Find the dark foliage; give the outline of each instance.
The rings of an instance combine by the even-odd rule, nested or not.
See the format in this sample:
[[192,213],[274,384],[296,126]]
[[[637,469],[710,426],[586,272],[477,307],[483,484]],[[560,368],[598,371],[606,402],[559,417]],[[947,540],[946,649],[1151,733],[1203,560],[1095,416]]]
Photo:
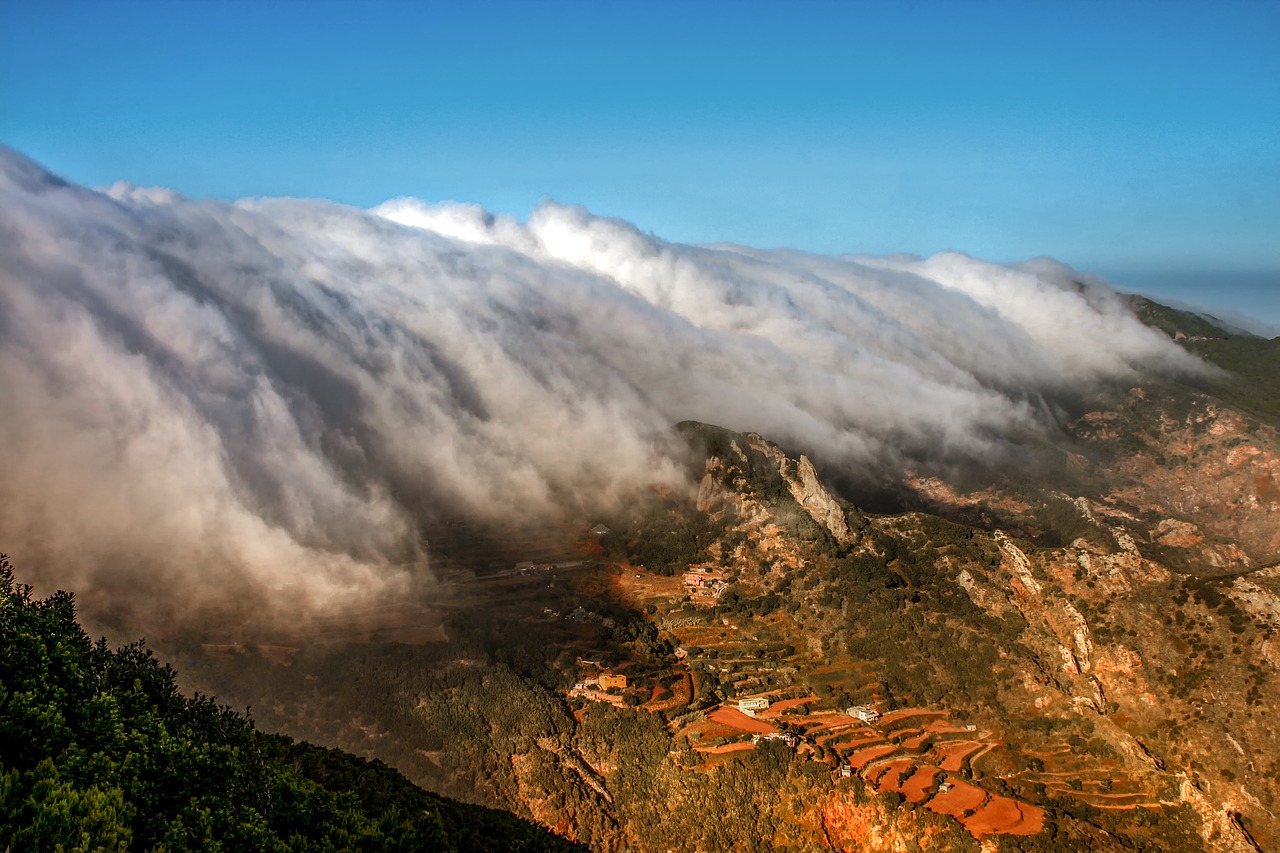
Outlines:
[[658,506],[648,517],[637,520],[631,531],[631,535],[626,545],[626,553],[631,561],[657,574],[669,576],[684,571],[691,565],[708,561],[710,557],[708,551],[709,546],[718,541],[725,532],[725,525],[690,507],[674,502]]
[[102,640],[94,644],[76,622],[73,596],[62,591],[40,601],[15,580],[12,565],[0,554],[0,843],[13,850],[184,850],[547,851],[582,849],[508,814],[453,802],[416,788],[387,765],[257,732],[250,720],[204,696],[186,697],[176,688],[175,672],[139,643],[111,651]]

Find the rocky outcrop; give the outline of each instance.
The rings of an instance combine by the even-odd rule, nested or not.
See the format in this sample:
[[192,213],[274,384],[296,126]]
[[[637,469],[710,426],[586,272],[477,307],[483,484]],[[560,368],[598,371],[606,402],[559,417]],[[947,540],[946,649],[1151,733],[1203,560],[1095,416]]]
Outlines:
[[1185,556],[1186,561],[1224,571],[1236,571],[1272,561],[1280,554],[1280,437],[1273,428],[1256,423],[1204,396],[1192,396],[1186,412],[1170,413],[1136,390],[1116,412],[1093,412],[1073,424],[1077,437],[1117,454],[1107,478],[1117,485],[1104,497],[1105,502],[1155,510],[1161,520],[1149,532],[1150,541]]
[[791,459],[776,445],[755,434],[748,434],[752,448],[762,453],[771,461],[786,484],[794,500],[819,524],[828,530],[836,541],[842,545],[852,544],[857,539],[856,532],[864,526],[865,522],[857,512],[840,501],[823,485],[810,459],[802,454],[797,461]]
[[795,475],[788,477],[785,470],[781,471],[796,501],[819,523],[828,529],[837,542],[847,545],[855,538],[850,523],[850,516],[859,527],[861,519],[855,514],[847,512],[818,479],[817,473],[809,459],[802,455],[799,459]]

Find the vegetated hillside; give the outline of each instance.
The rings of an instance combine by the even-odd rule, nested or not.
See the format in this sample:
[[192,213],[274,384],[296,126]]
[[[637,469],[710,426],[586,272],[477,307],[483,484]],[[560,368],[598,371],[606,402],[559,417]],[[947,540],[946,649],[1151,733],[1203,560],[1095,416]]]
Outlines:
[[1233,403],[1222,381],[1194,386],[1150,378],[1130,388],[1109,390],[1033,453],[1034,467],[959,482],[919,472],[896,487],[907,511],[881,515],[861,510],[824,486],[825,472],[760,437],[687,422],[677,427],[691,447],[696,493],[655,495],[617,518],[594,519],[566,539],[551,531],[494,532],[458,525],[433,543],[448,583],[443,632],[396,644],[367,637],[319,642],[265,635],[179,648],[195,681],[254,707],[263,724],[389,761],[416,782],[458,798],[512,809],[596,850],[979,850],[1263,850],[1280,848],[1280,737],[1274,722],[1280,699],[1280,441],[1260,407]]
[[1208,390],[1226,402],[1267,421],[1273,426],[1280,426],[1280,343],[1280,337],[1269,340],[1249,334],[1230,330],[1200,315],[1171,308],[1141,297],[1132,296],[1130,303],[1136,314],[1147,324],[1164,331],[1186,348],[1226,371],[1226,375],[1209,384]]
[[443,641],[414,645],[299,645],[287,660],[244,643],[232,656],[188,650],[203,680],[254,705],[271,725],[391,761],[416,781],[450,795],[513,809],[597,850],[892,850],[909,841],[922,849],[1089,850],[1260,850],[1279,844],[1280,739],[1273,721],[1280,699],[1280,572],[1275,563],[1280,449],[1272,428],[1199,391],[1158,381],[1114,395],[1069,426],[1033,477],[1001,475],[969,491],[936,478],[908,477],[907,492],[922,510],[882,516],[861,511],[826,488],[816,467],[761,438],[690,422],[678,428],[692,447],[700,482],[696,495],[665,494],[582,534],[553,557],[545,542],[529,540],[530,558],[500,570],[458,574]]
[[508,814],[453,802],[417,788],[384,764],[258,732],[249,720],[203,696],[185,697],[177,690],[173,671],[159,663],[141,643],[111,651],[103,641],[93,643],[76,622],[74,599],[64,591],[40,601],[15,580],[12,565],[0,554],[0,846],[15,851],[215,850],[566,851],[580,848]]

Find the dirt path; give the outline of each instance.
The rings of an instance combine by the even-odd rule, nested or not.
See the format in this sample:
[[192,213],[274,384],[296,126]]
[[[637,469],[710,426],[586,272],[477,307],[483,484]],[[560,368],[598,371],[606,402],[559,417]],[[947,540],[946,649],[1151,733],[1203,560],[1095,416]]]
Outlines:
[[741,751],[749,751],[753,749],[755,745],[750,742],[740,742],[708,747],[695,747],[695,751],[706,754],[722,754]]
[[899,721],[915,717],[922,716],[944,717],[949,716],[949,712],[918,708],[909,708],[890,712],[882,715],[879,720],[879,725],[883,727],[890,726]]

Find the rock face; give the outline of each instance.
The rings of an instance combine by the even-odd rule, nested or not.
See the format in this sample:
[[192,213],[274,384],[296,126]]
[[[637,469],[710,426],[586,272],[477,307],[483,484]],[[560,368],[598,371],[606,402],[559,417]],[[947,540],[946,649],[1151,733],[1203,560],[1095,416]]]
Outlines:
[[853,540],[849,522],[850,515],[822,484],[819,480],[817,473],[808,457],[801,455],[795,477],[788,477],[786,471],[781,472],[786,480],[796,501],[818,522],[826,527],[840,544],[847,545]]
[[1208,397],[1192,394],[1182,412],[1173,413],[1142,389],[1135,389],[1117,408],[1085,414],[1073,427],[1073,433],[1112,461],[1106,466],[1106,502],[1115,507],[1149,511],[1159,522],[1146,533],[1148,540],[1187,561],[1226,571],[1245,569],[1280,559],[1280,434],[1270,426],[1258,423]]
[[801,455],[797,461],[789,459],[779,446],[754,433],[746,435],[751,447],[769,459],[787,486],[793,499],[819,524],[825,528],[839,544],[846,546],[856,540],[856,533],[865,523],[856,510],[843,504],[823,485],[814,466],[807,456]]
[[1080,713],[1097,715],[1091,726],[1130,767],[1125,772],[1162,778],[1160,800],[1179,803],[1197,815],[1203,849],[1250,852],[1280,845],[1280,763],[1269,756],[1280,751],[1280,737],[1269,716],[1280,709],[1280,656],[1275,639],[1280,623],[1280,568],[1262,568],[1280,560],[1280,446],[1275,429],[1199,393],[1172,394],[1134,389],[1114,406],[1083,415],[1070,429],[1091,466],[1086,477],[1064,478],[1085,494],[996,487],[960,495],[939,481],[917,478],[913,483],[925,505],[944,514],[1001,526],[1043,546],[1034,552],[997,530],[994,535],[1013,594],[1002,594],[997,577],[969,568],[956,581],[974,605],[1001,619],[1013,605],[1029,625],[1019,640],[1045,662],[1034,705],[1046,711],[1068,698]]

